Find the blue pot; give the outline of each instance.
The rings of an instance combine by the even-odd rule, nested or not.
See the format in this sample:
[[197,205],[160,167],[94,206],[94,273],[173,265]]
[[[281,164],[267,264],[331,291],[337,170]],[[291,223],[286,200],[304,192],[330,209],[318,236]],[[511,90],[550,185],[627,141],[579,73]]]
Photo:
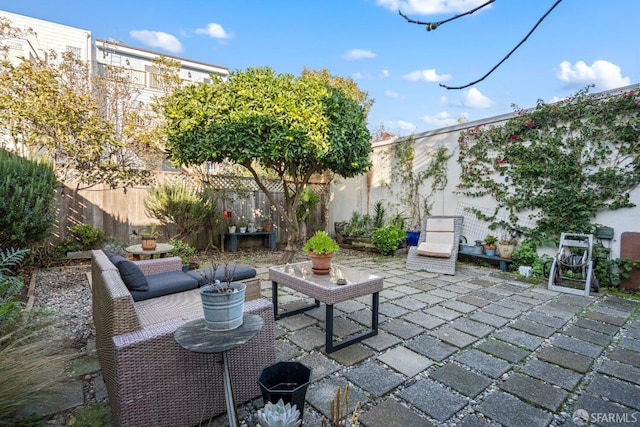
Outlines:
[[420,235],[420,231],[407,231],[407,244],[410,246],[417,246],[419,241]]

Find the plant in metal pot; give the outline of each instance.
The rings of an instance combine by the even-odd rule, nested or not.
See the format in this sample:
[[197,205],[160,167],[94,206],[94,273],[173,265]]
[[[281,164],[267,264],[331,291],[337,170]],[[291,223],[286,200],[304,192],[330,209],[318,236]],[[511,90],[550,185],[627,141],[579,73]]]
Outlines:
[[403,241],[406,237],[406,232],[402,229],[392,226],[385,227],[376,229],[372,234],[372,241],[376,248],[381,254],[386,255],[398,249]]
[[198,289],[202,300],[206,329],[221,331],[234,329],[242,325],[243,321],[244,304],[246,288],[246,284],[232,281],[235,273],[235,264],[230,265],[225,263],[223,267],[219,267],[215,262],[212,262],[212,266],[204,270],[203,275],[206,283]]
[[317,274],[327,274],[330,272],[331,260],[335,252],[339,251],[339,244],[323,230],[319,230],[310,238],[306,242],[303,247],[304,251],[309,254],[312,262],[312,270]]

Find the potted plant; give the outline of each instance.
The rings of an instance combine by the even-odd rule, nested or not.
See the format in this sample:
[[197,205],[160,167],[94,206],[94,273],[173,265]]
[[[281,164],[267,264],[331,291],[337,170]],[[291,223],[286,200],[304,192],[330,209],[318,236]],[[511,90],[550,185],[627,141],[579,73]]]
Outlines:
[[520,234],[520,230],[512,229],[511,231],[503,233],[503,234],[500,240],[497,244],[497,255],[502,258],[507,259],[511,259],[516,247],[517,240]]
[[141,241],[141,245],[143,250],[155,250],[157,246],[157,239],[161,234],[157,229],[157,224],[151,223],[149,231],[142,232],[140,233]]
[[229,228],[228,226],[229,233],[235,233],[237,228],[236,222],[234,221],[230,221],[229,224]]
[[245,233],[247,230],[248,224],[249,224],[247,219],[243,217],[238,221],[238,225],[240,233]]
[[319,230],[304,244],[303,249],[310,256],[312,264],[312,269],[315,274],[329,274],[331,266],[332,255],[339,250],[339,244],[324,231]]
[[167,254],[169,257],[178,256],[181,258],[183,266],[183,271],[194,270],[198,268],[198,264],[190,261],[191,257],[195,254],[196,248],[187,243],[183,241],[178,239],[173,238],[166,242],[174,248]]
[[258,217],[258,223],[261,228],[265,231],[271,231],[272,224],[271,223],[271,217],[268,215],[262,215]]
[[484,248],[486,255],[491,256],[495,256],[496,250],[496,245],[497,239],[494,235],[490,234],[489,234],[485,237],[484,242]]
[[202,302],[206,328],[210,330],[221,331],[225,331],[234,329],[242,325],[243,321],[244,307],[246,284],[232,281],[235,271],[235,264],[232,268],[229,264],[224,264],[222,280],[216,278],[216,273],[218,269],[218,265],[213,261],[211,268],[204,270],[203,275],[207,283],[199,288]]

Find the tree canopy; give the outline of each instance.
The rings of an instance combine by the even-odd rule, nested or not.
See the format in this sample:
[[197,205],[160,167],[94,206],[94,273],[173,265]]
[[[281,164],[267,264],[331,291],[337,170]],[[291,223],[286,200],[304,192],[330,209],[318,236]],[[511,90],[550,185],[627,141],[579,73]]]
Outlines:
[[[291,255],[296,248],[297,232],[296,210],[305,186],[315,174],[331,172],[344,177],[351,177],[366,172],[370,167],[370,135],[366,125],[368,109],[372,102],[351,79],[331,76],[326,70],[321,71],[305,70],[297,77],[290,74],[279,74],[266,66],[231,72],[227,81],[217,79],[213,83],[188,86],[177,91],[165,100],[164,110],[167,121],[167,145],[173,160],[180,164],[191,165],[228,160],[247,169],[285,220],[288,236],[287,252]],[[284,190],[285,201],[283,207],[264,184],[258,171],[260,167],[274,172],[278,177]]]

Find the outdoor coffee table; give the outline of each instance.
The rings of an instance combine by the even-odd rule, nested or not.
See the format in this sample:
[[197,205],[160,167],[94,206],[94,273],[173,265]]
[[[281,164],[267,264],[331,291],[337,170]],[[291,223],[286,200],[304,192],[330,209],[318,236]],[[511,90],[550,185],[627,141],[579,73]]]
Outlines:
[[140,244],[133,245],[125,248],[125,251],[132,254],[134,260],[140,260],[142,255],[148,255],[151,259],[157,254],[160,258],[164,258],[167,254],[173,250],[174,246],[166,243],[157,243],[156,249],[152,250],[146,250],[142,249],[142,245]]
[[[347,346],[378,334],[379,294],[383,287],[383,278],[354,269],[341,266],[333,263],[329,274],[319,275],[312,273],[311,261],[298,263],[269,267],[269,278],[272,282],[272,299],[275,320],[291,316],[320,306],[320,301],[326,305],[326,328],[325,349],[326,353],[331,353]],[[334,304],[366,295],[372,295],[372,310],[371,329],[349,339],[333,343],[333,308]],[[313,298],[315,303],[295,310],[280,312],[278,306],[278,283]],[[346,284],[340,285],[336,283],[342,281]]]

